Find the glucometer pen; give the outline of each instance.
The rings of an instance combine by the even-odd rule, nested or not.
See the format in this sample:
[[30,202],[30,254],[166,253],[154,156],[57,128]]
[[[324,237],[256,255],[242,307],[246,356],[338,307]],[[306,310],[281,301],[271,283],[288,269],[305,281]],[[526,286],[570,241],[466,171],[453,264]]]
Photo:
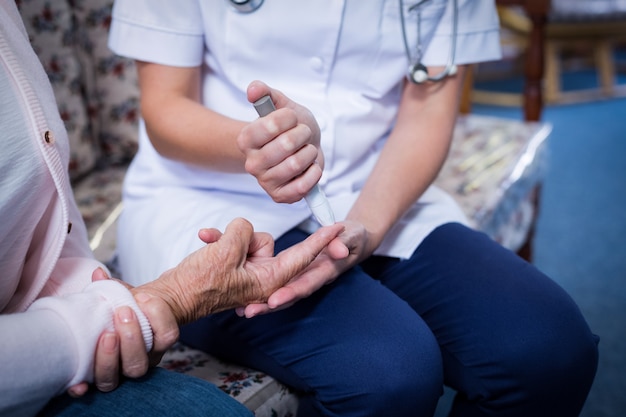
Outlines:
[[[324,226],[335,224],[335,220],[333,212],[327,199],[319,184],[316,184],[305,197],[305,200],[314,216],[321,225]],[[265,96],[253,103],[253,104],[259,116],[263,117],[275,110],[275,107],[270,97],[271,96]]]

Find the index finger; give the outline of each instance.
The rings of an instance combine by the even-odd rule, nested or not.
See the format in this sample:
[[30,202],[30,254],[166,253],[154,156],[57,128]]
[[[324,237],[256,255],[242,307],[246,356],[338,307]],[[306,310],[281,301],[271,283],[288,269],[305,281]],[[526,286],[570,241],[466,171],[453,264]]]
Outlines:
[[330,242],[338,236],[345,228],[342,224],[337,223],[332,225],[326,226],[319,229],[308,237],[303,241],[291,247],[284,250],[277,254],[276,258],[280,260],[280,264],[284,271],[291,271],[290,277],[294,276],[298,274],[308,267],[311,262],[328,246]]

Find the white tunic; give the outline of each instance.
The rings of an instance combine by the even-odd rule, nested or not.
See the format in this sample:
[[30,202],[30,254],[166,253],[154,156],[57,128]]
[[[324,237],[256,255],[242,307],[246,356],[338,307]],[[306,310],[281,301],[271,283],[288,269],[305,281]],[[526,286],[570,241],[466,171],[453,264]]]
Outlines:
[[[257,11],[247,14],[238,13],[227,0],[195,1],[118,0],[115,4],[109,44],[116,53],[140,60],[174,66],[203,66],[203,104],[215,111],[240,120],[253,120],[258,116],[246,98],[246,88],[255,78],[265,82],[311,110],[320,125],[325,167],[320,184],[328,196],[338,221],[344,219],[376,161],[395,120],[402,84],[409,65],[402,36],[399,0],[318,0],[312,1],[266,0]],[[142,124],[140,131],[140,149],[128,173],[125,188],[125,211],[120,231],[122,269],[125,275],[137,276],[171,267],[187,253],[201,244],[194,236],[199,227],[223,227],[236,216],[249,219],[257,230],[267,231],[276,237],[309,218],[310,213],[303,201],[292,205],[273,203],[251,175],[222,173],[202,169],[164,158],[153,149]],[[432,185],[389,233],[376,253],[402,258],[410,256],[422,239],[436,227],[450,221],[465,221],[464,215],[451,197]],[[459,0],[455,63],[461,64],[498,59],[500,55],[499,26],[493,0]],[[444,65],[448,61],[453,24],[451,0],[428,0],[421,14],[421,35],[425,65]],[[415,0],[404,3],[406,35],[412,52],[416,48],[417,14],[407,11]],[[147,242],[146,232],[161,240],[164,236],[178,243],[177,249],[165,251],[161,242]],[[144,236],[142,246],[131,243],[139,234]]]

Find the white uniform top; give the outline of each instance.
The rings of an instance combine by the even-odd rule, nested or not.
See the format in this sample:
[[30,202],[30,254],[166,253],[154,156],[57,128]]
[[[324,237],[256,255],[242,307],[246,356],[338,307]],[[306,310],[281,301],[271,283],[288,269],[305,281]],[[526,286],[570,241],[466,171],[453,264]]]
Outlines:
[[[198,1],[190,0],[116,0],[109,43],[115,53],[141,60],[173,66],[203,66],[203,104],[210,108],[235,119],[254,120],[257,116],[246,96],[246,87],[255,79],[262,80],[311,110],[321,127],[321,145],[325,158],[325,168],[320,184],[328,196],[338,221],[344,219],[376,161],[397,114],[401,86],[409,65],[402,36],[398,0],[318,0],[312,1],[266,0],[256,12],[245,14],[236,11],[227,0]],[[236,215],[249,219],[257,230],[267,231],[277,236],[294,227],[311,215],[304,201],[292,205],[273,203],[251,175],[213,172],[163,158],[152,148],[142,124],[140,131],[140,149],[128,174],[125,191],[127,216],[132,216],[133,202],[148,198],[162,206],[150,223],[151,227],[180,227],[180,219],[189,222],[189,217],[180,216],[175,225],[167,216],[194,209],[195,205],[181,203],[181,198],[203,199],[203,211],[199,226],[223,227]],[[436,187],[430,187],[415,206],[389,235],[376,253],[407,258],[427,234],[440,224],[451,221],[464,221],[464,216],[450,197]],[[459,0],[455,63],[460,64],[499,59],[500,55],[499,26],[493,0]],[[427,65],[444,65],[448,61],[453,24],[451,0],[428,0],[421,14],[421,35],[424,52],[423,63]],[[404,4],[405,25],[411,50],[416,50],[417,14],[407,10],[416,0]],[[131,235],[136,233],[125,228],[120,233]],[[137,223],[129,220],[128,227],[133,228]]]

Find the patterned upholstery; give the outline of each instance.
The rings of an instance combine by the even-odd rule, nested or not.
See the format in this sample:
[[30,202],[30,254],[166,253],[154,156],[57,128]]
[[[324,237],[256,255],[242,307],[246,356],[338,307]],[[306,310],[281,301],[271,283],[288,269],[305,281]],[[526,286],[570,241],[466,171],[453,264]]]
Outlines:
[[19,0],[17,2],[32,44],[49,76],[69,135],[71,151],[69,174],[74,182],[104,162],[108,165],[128,162],[137,150],[138,90],[136,76],[132,61],[114,55],[106,46],[107,34],[111,18],[112,0]]
[[[127,165],[137,149],[138,90],[136,76],[132,62],[114,55],[105,46],[113,0],[22,0],[17,2],[33,45],[48,73],[70,137],[71,155],[70,175],[74,183],[75,197],[86,223],[92,247],[98,259],[108,263],[114,273],[115,267],[116,221],[121,209],[121,185]],[[452,194],[465,210],[474,227],[484,231],[509,249],[518,250],[526,238],[531,227],[535,208],[529,197],[537,184],[541,182],[545,169],[545,144],[551,127],[540,123],[528,123],[474,116],[463,116],[458,121],[450,156],[436,183]],[[165,356],[160,365],[171,370],[197,376],[215,384],[245,405],[259,417],[288,417],[297,414],[298,396],[271,377],[255,370],[223,362],[205,353],[177,344]]]

